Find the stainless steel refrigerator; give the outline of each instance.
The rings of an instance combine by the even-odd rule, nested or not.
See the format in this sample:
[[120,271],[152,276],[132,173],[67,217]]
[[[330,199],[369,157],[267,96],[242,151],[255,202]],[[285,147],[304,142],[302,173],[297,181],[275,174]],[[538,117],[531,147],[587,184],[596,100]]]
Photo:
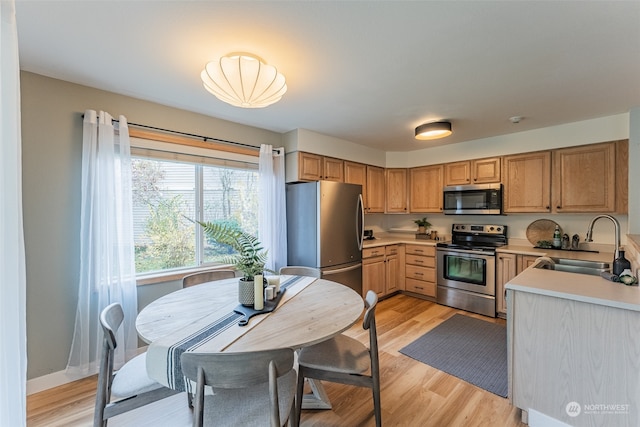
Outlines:
[[322,272],[322,277],[349,286],[362,296],[362,246],[364,230],[364,216],[361,185],[341,183],[330,181],[286,184],[288,265],[299,265],[319,268]]

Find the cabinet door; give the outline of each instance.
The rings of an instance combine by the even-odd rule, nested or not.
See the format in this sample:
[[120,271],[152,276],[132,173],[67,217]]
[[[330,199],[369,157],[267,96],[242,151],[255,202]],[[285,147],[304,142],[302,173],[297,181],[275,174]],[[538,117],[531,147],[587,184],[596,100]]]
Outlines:
[[532,212],[550,212],[551,175],[551,153],[547,151],[508,156],[503,157],[504,186],[503,201],[503,209],[505,213]]
[[497,312],[506,315],[507,308],[506,306],[504,285],[516,275],[517,267],[517,258],[516,254],[504,253],[497,254],[496,271],[496,308]]
[[499,156],[494,158],[489,158],[473,160],[471,163],[471,173],[473,184],[488,183],[499,183],[501,180],[501,159]]
[[554,150],[553,159],[553,193],[554,207],[557,212],[616,212],[615,195],[615,154],[616,150],[615,143],[605,143],[578,147]]
[[436,212],[442,212],[443,194],[443,165],[434,165],[415,168],[410,169],[410,211],[419,213]]
[[445,185],[465,185],[470,184],[471,180],[471,169],[470,171],[471,161],[460,161],[462,162],[449,163],[444,165],[444,177]]
[[344,164],[343,160],[329,157],[323,157],[323,179],[331,181],[344,182]]
[[407,169],[386,169],[385,173],[386,175],[386,213],[408,213],[407,182]]
[[298,176],[299,180],[314,181],[322,179],[322,174],[323,160],[322,156],[314,154],[302,152],[298,152]]
[[395,292],[399,290],[399,257],[396,255],[391,255],[386,257],[386,286],[385,293],[388,294]]
[[363,268],[362,272],[363,278],[363,295],[364,297],[369,290],[373,290],[380,297],[385,294],[385,282],[386,276],[384,256],[372,258],[363,260]]
[[365,213],[383,213],[385,206],[385,177],[384,168],[367,165],[367,204],[365,207]]
[[531,265],[539,258],[538,256],[528,255],[518,255],[517,258],[516,270],[516,274],[519,274]]
[[344,183],[358,184],[362,186],[362,195],[365,208],[367,206],[366,193],[366,183],[367,177],[366,168],[367,168],[365,164],[358,163],[346,161],[344,163]]

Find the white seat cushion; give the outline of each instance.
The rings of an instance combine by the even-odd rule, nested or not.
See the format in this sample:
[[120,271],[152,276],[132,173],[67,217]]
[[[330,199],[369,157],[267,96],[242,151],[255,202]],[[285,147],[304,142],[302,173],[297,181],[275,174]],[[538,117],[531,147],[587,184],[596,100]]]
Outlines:
[[370,366],[370,356],[368,348],[360,342],[343,334],[341,334],[331,339],[302,349],[298,356],[298,362],[301,366],[351,374],[362,374],[369,370]]
[[[270,424],[270,409],[268,383],[264,383],[250,388],[236,389],[224,389],[214,388],[214,396],[205,396],[204,411],[204,425],[235,426],[265,426]],[[295,396],[297,374],[295,369],[277,379],[279,400],[280,425],[284,425],[289,416]]]
[[117,372],[112,384],[112,395],[117,398],[123,398],[136,395],[163,387],[162,385],[148,377],[146,366],[146,353],[143,353],[130,360]]

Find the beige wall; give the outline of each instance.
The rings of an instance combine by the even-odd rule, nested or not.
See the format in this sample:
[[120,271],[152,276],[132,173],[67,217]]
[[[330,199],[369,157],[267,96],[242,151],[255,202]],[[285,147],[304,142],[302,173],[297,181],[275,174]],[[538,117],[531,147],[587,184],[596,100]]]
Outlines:
[[[21,76],[23,163],[23,199],[27,278],[27,322],[28,378],[30,379],[63,370],[66,365],[73,331],[79,270],[79,241],[82,122],[81,116],[86,109],[103,110],[115,116],[122,114],[131,122],[230,140],[258,146],[262,143],[282,146],[282,134],[237,124],[144,101],[29,73],[23,72]],[[178,286],[175,282],[139,288],[139,301],[141,306]]]

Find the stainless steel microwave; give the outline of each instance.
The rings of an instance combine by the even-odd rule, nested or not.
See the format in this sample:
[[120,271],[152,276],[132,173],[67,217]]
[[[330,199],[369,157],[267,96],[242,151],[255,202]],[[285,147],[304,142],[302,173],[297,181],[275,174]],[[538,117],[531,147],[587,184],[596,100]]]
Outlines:
[[443,191],[444,207],[444,214],[457,215],[463,215],[467,214],[474,215],[498,215],[502,214],[502,203],[503,199],[502,188],[502,184],[498,183],[490,184],[479,184],[455,186],[445,186]]

